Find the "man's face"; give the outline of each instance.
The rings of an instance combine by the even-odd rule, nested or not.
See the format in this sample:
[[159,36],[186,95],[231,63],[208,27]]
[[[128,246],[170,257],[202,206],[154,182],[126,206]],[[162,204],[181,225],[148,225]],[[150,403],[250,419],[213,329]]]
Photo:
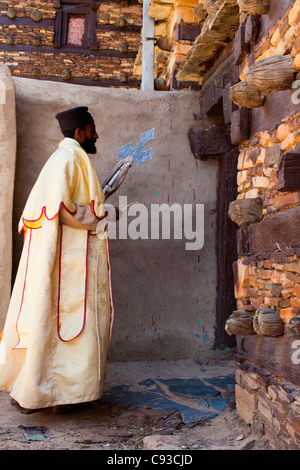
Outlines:
[[95,154],[97,151],[95,144],[98,138],[98,135],[96,131],[95,125],[96,124],[92,123],[86,126],[84,130],[80,130],[80,138],[79,142],[82,147],[87,153],[91,154]]

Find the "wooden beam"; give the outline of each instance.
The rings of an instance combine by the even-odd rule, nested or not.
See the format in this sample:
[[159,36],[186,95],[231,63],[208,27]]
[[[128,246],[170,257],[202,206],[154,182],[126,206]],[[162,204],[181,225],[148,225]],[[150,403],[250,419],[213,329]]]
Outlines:
[[217,232],[216,245],[217,267],[217,288],[216,311],[216,320],[214,349],[223,346],[232,347],[236,345],[236,338],[228,335],[225,330],[225,324],[227,319],[237,307],[237,303],[234,294],[234,273],[232,267],[233,262],[237,259],[236,226],[228,217],[228,207],[231,201],[235,200],[237,196],[237,187],[236,183],[237,173],[237,164],[240,150],[236,147],[219,160],[217,194]]
[[199,128],[190,129],[188,136],[189,137],[191,149],[196,159],[205,160],[210,157],[221,156],[231,151],[234,147],[231,142],[230,135],[227,131],[227,126],[213,126],[207,129]]
[[237,230],[236,234],[237,238],[237,254],[240,258],[240,256],[248,255],[249,253],[249,235],[247,227],[242,227]]
[[282,155],[280,162],[277,177],[278,177],[277,190],[285,192],[291,192],[300,191],[300,153],[288,152]]
[[258,16],[254,16],[248,15],[248,16],[245,23],[245,42],[250,45],[253,46],[256,44],[260,25],[260,17]]
[[234,54],[235,64],[238,65],[242,62],[245,57],[250,51],[249,45],[245,40],[245,26],[244,24],[240,24],[240,25],[235,36],[234,45]]
[[97,24],[97,30],[105,31],[124,32],[131,32],[140,34],[142,26],[138,25],[127,24],[121,29],[115,24],[107,24],[99,23],[101,24]]
[[293,98],[294,89],[289,90],[285,90],[272,93],[266,97],[263,107],[257,108],[253,108],[251,126],[250,137],[252,137],[263,129],[266,130],[273,130],[281,124],[283,120],[299,112],[299,106]]
[[231,123],[232,113],[240,108],[230,99],[229,95],[229,91],[230,89],[233,84],[231,82],[225,86],[223,90],[223,114],[225,126]]
[[263,220],[259,223],[255,223],[249,226],[248,230],[249,232],[249,253],[254,254],[264,252],[277,251],[279,247],[282,248],[288,247],[299,241],[300,241],[299,226],[295,221],[300,220],[300,206],[296,206],[296,207],[265,216]]
[[26,26],[33,27],[37,28],[54,27],[55,20],[53,19],[43,19],[38,22],[32,20],[31,18],[27,17],[16,17],[12,19],[8,18],[5,14],[5,16],[0,16],[0,25],[5,26],[15,25],[18,26]]
[[295,338],[285,334],[278,338],[266,337],[257,335],[251,336],[247,336],[237,335],[237,350],[240,357],[258,367],[268,371],[269,372],[280,378],[280,380],[285,380],[294,384],[300,386],[299,364],[297,362],[293,362],[293,354],[295,351],[292,344],[295,340]]
[[198,24],[190,24],[178,23],[176,27],[174,41],[177,42],[181,40],[194,41],[198,35],[199,35],[201,30],[201,26]]
[[222,77],[217,82],[212,84],[203,95],[203,112],[208,115],[223,115],[223,82]]
[[57,49],[53,47],[43,46],[22,45],[18,44],[10,45],[5,44],[1,44],[1,50],[7,51],[7,52],[11,51],[16,52],[16,51],[33,52],[45,53],[62,54],[60,53],[71,55],[110,57],[135,59],[137,52],[133,52],[121,53],[116,50],[105,49],[91,50],[87,48],[80,47],[76,48],[76,51],[69,46],[64,46],[61,48]]
[[251,115],[251,111],[247,109],[242,108],[233,112],[231,118],[231,130],[230,128],[231,136],[231,140],[232,144],[236,145],[240,145],[242,141],[249,140],[249,135]]

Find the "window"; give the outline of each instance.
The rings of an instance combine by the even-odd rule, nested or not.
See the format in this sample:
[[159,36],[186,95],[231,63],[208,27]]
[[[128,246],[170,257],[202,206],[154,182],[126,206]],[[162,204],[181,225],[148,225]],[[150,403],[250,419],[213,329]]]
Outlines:
[[68,20],[67,43],[67,45],[83,46],[84,44],[85,26],[86,19],[84,15],[69,15]]
[[57,12],[55,22],[54,46],[58,48],[80,49],[81,48],[95,48],[96,41],[97,13],[97,3],[91,1],[85,4],[82,0],[64,0],[61,4],[61,9]]

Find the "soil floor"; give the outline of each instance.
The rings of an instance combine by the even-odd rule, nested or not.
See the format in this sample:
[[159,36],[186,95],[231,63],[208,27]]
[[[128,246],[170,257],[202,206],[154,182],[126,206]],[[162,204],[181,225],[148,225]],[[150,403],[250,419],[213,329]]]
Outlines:
[[28,414],[23,414],[12,404],[8,393],[0,392],[1,415],[0,422],[0,450],[105,450],[109,451],[170,450],[271,450],[260,429],[248,425],[239,418],[228,397],[228,390],[234,390],[235,376],[235,367],[232,361],[215,362],[201,365],[186,360],[176,361],[113,363],[108,365],[105,390],[101,399],[82,408],[75,409],[65,414],[54,414],[51,409],[45,409]]

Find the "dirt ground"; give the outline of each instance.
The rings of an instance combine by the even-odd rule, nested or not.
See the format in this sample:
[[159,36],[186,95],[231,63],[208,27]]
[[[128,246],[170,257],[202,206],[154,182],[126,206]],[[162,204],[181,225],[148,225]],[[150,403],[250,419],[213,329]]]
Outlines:
[[[234,372],[234,365],[229,362],[201,367],[188,361],[181,361],[174,363],[164,361],[160,363],[117,364],[111,365],[108,373],[106,390],[103,399],[88,404],[86,408],[74,410],[66,414],[53,414],[52,409],[45,409],[29,414],[22,414],[12,403],[7,393],[0,393],[1,418],[0,425],[0,450],[105,450],[109,451],[172,450],[270,450],[269,444],[263,436],[260,429],[249,426],[238,417],[235,410],[225,405],[218,411],[212,407],[223,399],[225,382]],[[199,388],[199,377],[202,385],[214,382],[213,388]],[[204,407],[204,399],[211,404]],[[186,413],[186,410],[193,410],[194,414]],[[210,413],[203,414],[204,409]],[[195,393],[195,384],[198,388]]]

